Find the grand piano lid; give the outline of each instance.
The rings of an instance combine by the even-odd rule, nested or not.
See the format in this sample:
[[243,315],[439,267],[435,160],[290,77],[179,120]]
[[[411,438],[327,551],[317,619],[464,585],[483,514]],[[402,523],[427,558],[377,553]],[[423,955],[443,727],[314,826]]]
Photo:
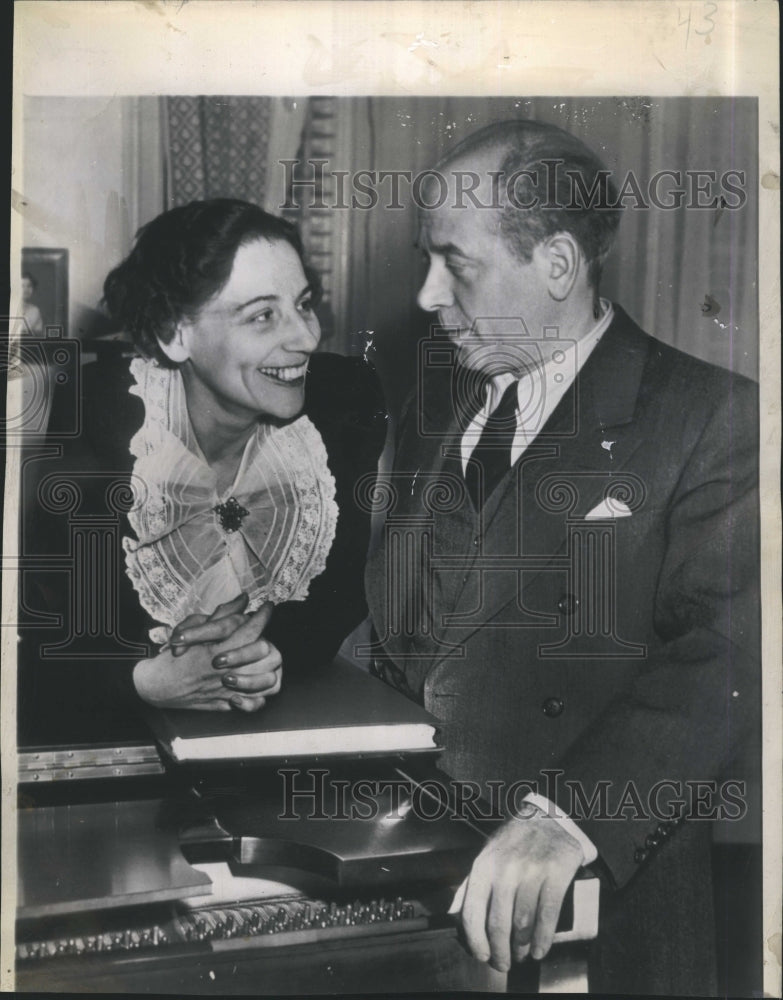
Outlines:
[[19,810],[17,916],[22,919],[65,915],[79,912],[182,899],[211,892],[211,882],[208,876],[189,865],[182,855],[176,828],[165,820],[162,804],[158,799],[41,807]]

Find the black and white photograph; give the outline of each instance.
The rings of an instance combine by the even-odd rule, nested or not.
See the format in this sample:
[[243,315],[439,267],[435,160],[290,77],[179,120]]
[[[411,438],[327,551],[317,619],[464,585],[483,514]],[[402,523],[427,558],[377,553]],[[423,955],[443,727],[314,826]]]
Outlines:
[[22,249],[20,269],[21,295],[17,309],[24,326],[24,334],[41,338],[48,326],[58,328],[58,332],[65,332],[68,308],[68,253],[66,249],[27,247]]
[[3,581],[3,987],[27,993],[218,995],[419,995],[774,996],[780,993],[780,460],[777,7],[767,2],[487,3],[43,2],[16,3],[11,298],[5,335],[8,366]]

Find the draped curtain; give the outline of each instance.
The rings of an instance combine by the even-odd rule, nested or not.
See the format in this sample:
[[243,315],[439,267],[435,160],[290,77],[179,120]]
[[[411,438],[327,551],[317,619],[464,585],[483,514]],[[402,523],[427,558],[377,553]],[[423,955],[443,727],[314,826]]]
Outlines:
[[167,206],[172,207],[199,199],[219,197],[232,197],[255,201],[264,197],[267,169],[267,157],[271,120],[271,99],[266,97],[220,97],[177,96],[165,98],[164,116],[167,193]]
[[[344,139],[328,169],[423,171],[431,166],[463,137],[490,122],[521,117],[551,122],[579,136],[599,154],[619,182],[632,170],[644,190],[656,171],[713,170],[719,178],[727,169],[743,171],[746,201],[740,210],[635,208],[628,198],[616,245],[605,269],[602,293],[617,301],[648,331],[686,351],[757,378],[758,360],[757,255],[757,102],[749,98],[401,98],[375,97],[339,102],[337,131]],[[341,319],[347,348],[363,328],[372,330],[376,355],[393,406],[406,391],[415,362],[417,339],[426,334],[428,319],[414,304],[425,271],[415,249],[416,216],[410,205],[410,187],[400,185],[402,210],[382,207],[390,188],[386,181],[378,207],[341,213],[349,229],[349,252],[343,264],[336,260],[335,284],[346,286],[346,309]]]
[[[389,208],[390,183],[375,179],[380,201],[375,207],[349,207],[357,171],[424,171],[465,135],[490,122],[521,116],[551,122],[579,136],[599,154],[618,182],[632,172],[646,194],[649,181],[660,170],[684,171],[742,172],[745,202],[741,209],[638,208],[629,197],[616,246],[605,268],[602,292],[622,305],[648,331],[684,350],[755,377],[758,366],[757,249],[757,104],[750,98],[520,98],[312,97],[308,99],[224,96],[163,98],[164,165],[167,206],[218,195],[242,197],[288,215],[299,222],[310,257],[325,282],[325,299],[321,312],[325,348],[343,353],[361,353],[370,339],[393,406],[407,388],[419,338],[427,333],[428,319],[414,304],[424,267],[414,247],[417,223],[408,187],[401,183],[398,207]],[[280,163],[286,158],[299,161],[293,174]],[[310,161],[325,161],[320,180]],[[341,195],[336,194],[336,177],[343,171]],[[292,176],[298,186],[291,198]]]

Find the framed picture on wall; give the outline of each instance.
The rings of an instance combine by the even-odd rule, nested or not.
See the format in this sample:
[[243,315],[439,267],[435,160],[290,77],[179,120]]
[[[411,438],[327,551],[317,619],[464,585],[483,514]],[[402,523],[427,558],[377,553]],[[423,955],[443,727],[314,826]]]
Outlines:
[[50,327],[58,327],[59,331],[49,331],[56,336],[67,336],[68,318],[68,250],[64,248],[53,248],[23,247],[21,261],[21,297],[19,316],[23,317],[28,333],[42,337]]

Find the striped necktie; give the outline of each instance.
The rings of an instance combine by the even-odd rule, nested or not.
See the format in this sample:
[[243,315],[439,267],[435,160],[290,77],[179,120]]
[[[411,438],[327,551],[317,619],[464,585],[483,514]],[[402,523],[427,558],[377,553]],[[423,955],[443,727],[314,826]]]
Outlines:
[[499,403],[488,418],[478,442],[470,457],[465,473],[465,478],[467,489],[476,510],[480,509],[486,499],[490,496],[510,467],[511,463],[511,450],[517,428],[516,414],[518,403],[517,398],[518,384],[515,380],[506,389]]

